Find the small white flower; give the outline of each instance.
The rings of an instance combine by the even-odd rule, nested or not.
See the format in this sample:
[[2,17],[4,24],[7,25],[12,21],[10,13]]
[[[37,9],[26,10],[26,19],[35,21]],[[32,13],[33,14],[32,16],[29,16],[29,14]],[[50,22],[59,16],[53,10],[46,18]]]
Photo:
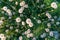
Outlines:
[[47,26],[50,27],[52,25],[49,23],[47,23]]
[[41,20],[37,20],[38,25],[40,22],[41,24]]
[[24,38],[21,36],[20,35],[19,40],[22,40]]
[[54,19],[51,19],[52,22],[54,22]]
[[6,10],[7,13],[11,13],[11,10],[9,9]]
[[53,36],[53,31],[50,31],[49,34],[51,36]]
[[4,23],[2,22],[4,21],[0,20],[0,25]]
[[60,22],[56,22],[56,25],[59,25],[60,23]]
[[42,38],[44,38],[44,36],[42,35],[39,36]]
[[6,17],[1,17],[1,20],[4,20],[5,18]]
[[21,1],[23,2],[20,2],[20,6],[24,6],[25,5],[25,1]]
[[15,4],[18,5],[18,2],[16,0]]
[[6,40],[6,36],[5,38],[4,34],[0,34],[0,36],[1,40]]
[[18,11],[19,13],[23,13],[24,9],[24,7],[21,7]]
[[27,18],[26,21],[27,24],[30,24],[31,23],[31,19]]
[[30,22],[29,27],[33,27],[33,23],[31,23]]
[[20,17],[17,17],[16,20],[16,22],[21,22],[21,21]]
[[28,34],[31,36],[29,37],[33,37],[33,33]]
[[10,17],[12,14],[10,9],[7,9],[6,11]]
[[27,33],[28,35],[31,31],[29,28],[27,31]]
[[28,5],[27,4],[22,7],[27,8],[28,8]]
[[7,30],[9,29],[5,30],[6,34],[9,30]]
[[46,33],[42,33],[44,34],[40,35],[42,39],[43,38],[46,37]]
[[32,31],[29,29],[28,30],[24,32],[24,34],[28,34]]
[[7,7],[5,6],[1,9],[5,11],[7,10]]
[[22,34],[27,34],[27,31],[26,31]]
[[36,40],[35,36],[32,40]]
[[47,11],[46,16],[49,18],[51,18],[51,16]]
[[25,25],[25,23],[26,22],[22,21],[22,25]]
[[8,19],[11,19],[12,17],[10,15]]
[[14,30],[17,32],[18,32],[18,29]]
[[52,2],[51,5],[52,8],[56,9],[57,7],[57,6],[56,2]]
[[6,40],[6,37],[2,38],[0,39],[2,40]]
[[0,38],[3,38],[4,36],[4,34],[0,34]]
[[33,33],[29,33],[31,34],[27,34],[27,36],[28,38],[33,37]]
[[13,29],[13,26],[10,26],[10,29]]
[[45,31],[48,32],[49,32],[49,28],[46,28]]
[[27,31],[25,31],[24,34],[27,34]]
[[27,38],[30,38],[30,34],[27,34]]

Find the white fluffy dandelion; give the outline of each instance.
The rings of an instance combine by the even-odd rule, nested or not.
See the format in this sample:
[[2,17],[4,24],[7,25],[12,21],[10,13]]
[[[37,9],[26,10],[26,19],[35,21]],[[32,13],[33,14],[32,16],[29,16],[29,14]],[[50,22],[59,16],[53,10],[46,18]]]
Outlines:
[[18,5],[18,2],[16,0],[15,5]]
[[16,29],[15,32],[18,32],[19,30],[20,29]]
[[22,21],[22,25],[25,25],[25,23],[26,22]]
[[25,1],[21,1],[20,4],[20,6],[24,6],[25,5]]
[[37,20],[37,23],[40,24],[41,22],[41,20]]
[[46,28],[45,31],[48,32],[50,31],[49,28]]
[[0,38],[3,38],[4,36],[4,34],[0,34]]
[[21,36],[20,35],[19,40],[22,40],[24,38]]
[[57,6],[56,2],[52,2],[51,5],[52,8],[56,9],[57,7]]
[[7,30],[9,29],[5,30],[6,34],[9,30]]
[[5,18],[6,17],[1,17],[1,20],[4,20]]
[[46,33],[42,33],[44,34],[40,35],[41,38],[45,38],[46,37]]
[[56,22],[56,25],[59,25],[60,23],[60,22]]
[[28,30],[24,32],[24,34],[28,34],[32,31],[29,29]]
[[30,24],[31,23],[31,19],[29,18],[27,18],[26,21],[27,24]]
[[30,34],[27,34],[27,38],[30,38]]
[[51,18],[51,15],[47,12],[46,11],[46,16],[49,18]]
[[21,7],[18,11],[19,13],[23,13],[24,9],[24,7]]
[[5,38],[4,34],[0,34],[0,36],[1,40],[6,40],[6,36]]
[[49,23],[47,23],[47,26],[50,27],[52,25]]
[[33,33],[29,33],[31,34],[27,34],[27,38],[33,37]]
[[6,11],[10,17],[12,14],[10,9],[7,9]]
[[13,29],[13,26],[10,26],[10,29]]
[[53,31],[50,31],[49,34],[51,36],[53,36]]
[[27,33],[28,35],[31,31],[29,28],[27,31]]
[[33,23],[31,23],[30,22],[29,27],[33,27]]
[[7,6],[5,6],[1,9],[5,11],[7,10]]
[[30,33],[30,37],[33,37],[33,33]]
[[27,8],[28,8],[28,5],[26,4],[22,7]]
[[21,21],[20,17],[17,17],[16,20],[16,22],[21,22]]

